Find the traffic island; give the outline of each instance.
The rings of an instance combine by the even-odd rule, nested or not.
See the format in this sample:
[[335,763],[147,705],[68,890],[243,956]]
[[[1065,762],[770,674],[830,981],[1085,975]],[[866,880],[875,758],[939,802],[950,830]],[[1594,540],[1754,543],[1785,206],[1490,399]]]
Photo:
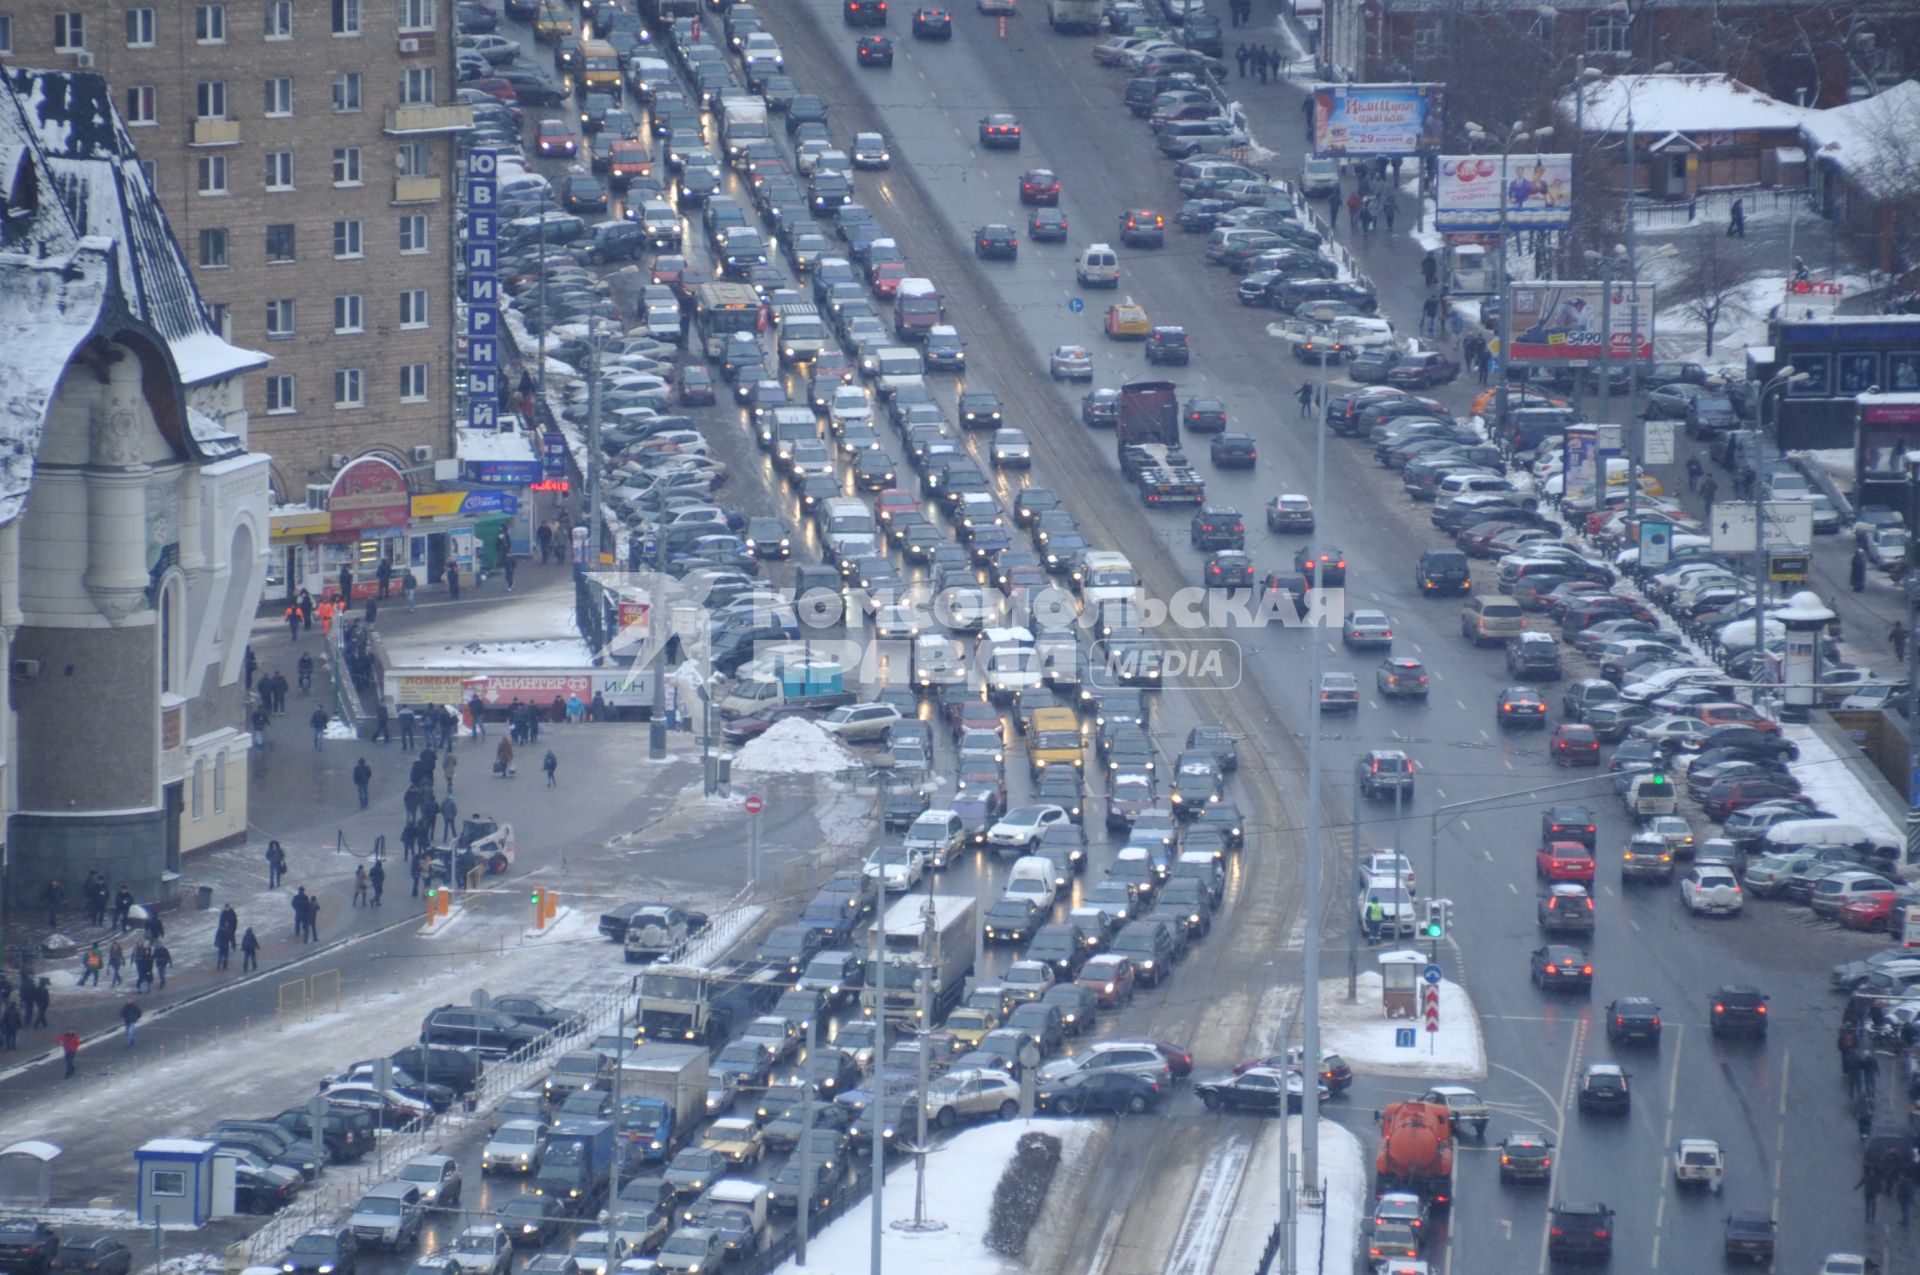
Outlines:
[[[1443,978],[1431,983],[1423,976],[1418,985],[1419,1010],[1411,1017],[1390,1017],[1381,973],[1363,972],[1357,978],[1357,1000],[1348,1002],[1346,979],[1323,980],[1320,991],[1322,1046],[1325,1053],[1337,1053],[1359,1074],[1413,1076],[1430,1079],[1480,1080],[1488,1074],[1484,1045],[1476,1009],[1464,988]],[[1434,993],[1431,1017],[1426,1003],[1429,990]]]

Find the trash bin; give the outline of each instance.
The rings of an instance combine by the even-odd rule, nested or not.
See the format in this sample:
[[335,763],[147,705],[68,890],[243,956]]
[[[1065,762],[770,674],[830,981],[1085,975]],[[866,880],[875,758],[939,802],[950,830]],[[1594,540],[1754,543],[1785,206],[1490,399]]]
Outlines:
[[213,887],[206,885],[195,886],[196,906],[198,910],[208,910],[212,907],[213,895]]

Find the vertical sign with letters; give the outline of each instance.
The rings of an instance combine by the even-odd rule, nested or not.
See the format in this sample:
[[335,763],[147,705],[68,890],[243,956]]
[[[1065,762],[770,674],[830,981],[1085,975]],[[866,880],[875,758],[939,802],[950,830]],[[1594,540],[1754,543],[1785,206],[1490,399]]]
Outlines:
[[502,371],[500,353],[497,202],[498,150],[491,148],[476,148],[470,152],[466,186],[467,229],[466,254],[467,278],[467,321],[468,427],[495,430],[501,426],[499,407]]

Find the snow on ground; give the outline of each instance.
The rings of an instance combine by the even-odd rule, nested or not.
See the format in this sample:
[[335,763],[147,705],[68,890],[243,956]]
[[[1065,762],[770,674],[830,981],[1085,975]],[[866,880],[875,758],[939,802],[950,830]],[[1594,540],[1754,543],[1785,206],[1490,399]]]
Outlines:
[[324,738],[328,740],[355,740],[359,738],[357,729],[351,724],[339,718],[331,718],[324,732]]
[[[1325,1052],[1340,1054],[1356,1073],[1417,1076],[1422,1078],[1478,1080],[1488,1073],[1478,1014],[1463,987],[1444,979],[1439,986],[1439,1031],[1429,1034],[1422,1018],[1387,1019],[1382,1004],[1382,979],[1378,972],[1363,972],[1359,975],[1357,1003],[1347,1004],[1345,978],[1321,981],[1322,1046]],[[1396,1030],[1413,1029],[1415,1044],[1411,1047],[1396,1046]]]
[[591,653],[577,631],[571,590],[542,590],[523,597],[495,595],[495,600],[458,626],[458,637],[447,637],[445,627],[382,636],[388,666],[396,668],[500,668],[583,669],[591,665]]
[[[946,1224],[942,1231],[904,1231],[890,1224],[913,1219],[917,1172],[910,1160],[889,1167],[881,1211],[886,1222],[881,1243],[884,1268],[896,1271],[937,1272],[941,1275],[1003,1275],[1010,1264],[984,1246],[994,1191],[1021,1135],[1036,1130],[1061,1139],[1062,1157],[1054,1189],[1065,1181],[1073,1159],[1095,1127],[1092,1120],[1014,1120],[975,1127],[937,1144],[927,1159],[926,1215]],[[776,1275],[860,1275],[870,1269],[871,1201],[861,1203],[812,1239],[805,1268],[790,1261],[777,1268]]]
[[1824,739],[1809,726],[1800,724],[1785,724],[1782,734],[1799,746],[1799,759],[1791,765],[1792,774],[1800,781],[1804,795],[1841,821],[1856,825],[1886,845],[1904,844],[1904,833],[1866,785]]
[[735,755],[733,766],[736,771],[778,774],[833,774],[859,766],[860,762],[839,740],[816,724],[799,716],[781,720],[740,749]]
[[[1320,1173],[1326,1194],[1324,1210],[1299,1209],[1296,1216],[1298,1271],[1348,1271],[1352,1254],[1356,1251],[1369,1197],[1365,1155],[1360,1139],[1333,1120],[1320,1120]],[[1260,1127],[1238,1197],[1225,1203],[1232,1211],[1214,1270],[1222,1272],[1251,1272],[1259,1269],[1259,1259],[1278,1216],[1279,1125],[1269,1120]],[[1297,1166],[1302,1132],[1302,1117],[1290,1116],[1287,1129],[1290,1157]],[[1323,1227],[1326,1235],[1324,1264],[1318,1261]]]

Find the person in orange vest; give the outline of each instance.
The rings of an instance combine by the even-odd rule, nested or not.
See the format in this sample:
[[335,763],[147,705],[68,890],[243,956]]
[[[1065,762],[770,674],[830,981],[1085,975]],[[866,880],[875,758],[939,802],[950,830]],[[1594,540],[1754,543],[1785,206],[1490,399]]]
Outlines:
[[329,598],[320,602],[317,608],[317,616],[324,636],[329,634],[334,611],[334,604]]
[[302,615],[297,605],[287,607],[285,618],[290,630],[290,640],[298,643],[302,625]]

